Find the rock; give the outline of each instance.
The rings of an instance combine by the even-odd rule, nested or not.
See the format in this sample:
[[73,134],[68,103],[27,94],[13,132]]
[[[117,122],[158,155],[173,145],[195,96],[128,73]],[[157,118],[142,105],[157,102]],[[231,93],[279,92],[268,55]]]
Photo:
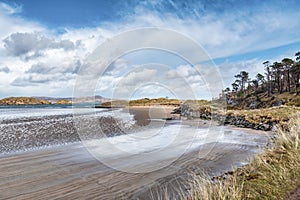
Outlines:
[[227,99],[227,104],[233,106],[238,106],[239,104],[240,103],[236,100],[231,99]]
[[266,124],[263,124],[263,126],[262,124],[263,130],[267,131],[271,130],[270,125]]
[[258,104],[257,102],[252,102],[251,104],[250,102],[249,108],[252,109],[256,109]]
[[170,113],[173,114],[181,114],[181,107],[177,108],[176,108]]
[[283,100],[279,100],[275,102],[275,104],[274,102],[272,106],[280,106],[284,104],[284,101]]

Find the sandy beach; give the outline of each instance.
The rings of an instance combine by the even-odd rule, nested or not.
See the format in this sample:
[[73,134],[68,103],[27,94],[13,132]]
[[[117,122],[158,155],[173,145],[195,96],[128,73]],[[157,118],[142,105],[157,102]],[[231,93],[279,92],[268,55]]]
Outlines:
[[177,114],[171,114],[174,109],[178,107],[170,106],[163,106],[157,105],[159,106],[132,106],[124,108],[124,112],[127,112],[135,116],[134,117],[134,118],[137,122],[137,124],[142,126],[145,125],[149,124],[149,120],[154,119],[180,119],[180,116]]
[[248,161],[252,154],[251,150],[253,147],[245,145],[208,144],[201,150],[211,149],[210,145],[215,146],[206,158],[198,159],[199,150],[192,152],[183,156],[170,166],[160,170],[148,173],[132,174],[114,170],[104,165],[92,157],[82,145],[78,144],[74,144],[56,148],[51,148],[43,150],[16,154],[1,158],[0,193],[1,199],[33,199],[37,198],[42,199],[56,198],[67,199],[87,199],[91,198],[100,199],[128,199],[134,197],[140,197],[140,200],[151,196],[151,190],[155,194],[160,193],[159,188],[166,188],[176,190],[176,183],[180,185],[184,188],[188,187],[191,183],[190,175],[199,173],[203,170],[212,175],[219,175],[231,170],[233,165],[240,165]]
[[[188,192],[191,185],[193,176],[204,171],[212,176],[216,176],[220,175],[246,163],[260,150],[266,145],[268,138],[264,132],[244,129],[239,129],[232,127],[224,127],[224,139],[218,142],[209,142],[196,147],[191,150],[186,152],[170,164],[163,168],[145,173],[130,173],[116,170],[102,163],[94,157],[82,143],[78,142],[33,150],[14,152],[6,154],[1,154],[0,161],[0,199],[106,199],[156,199],[161,195],[161,189],[167,189],[170,193],[172,199],[180,199],[179,188],[183,193]],[[173,117],[170,113],[174,108],[170,107],[163,108],[136,107],[128,109],[130,113],[134,114],[140,126],[145,125],[151,119],[159,119]],[[161,161],[161,157],[143,158],[149,162],[143,164],[145,167],[162,163],[167,161],[168,159],[173,160],[174,156],[173,153],[177,146],[176,142],[173,147],[166,150],[167,156]],[[132,168],[142,168],[135,162],[128,162],[135,159],[135,155],[124,156],[117,157],[114,161],[115,166],[121,166],[125,164]],[[167,127],[181,122],[178,120],[167,120]]]

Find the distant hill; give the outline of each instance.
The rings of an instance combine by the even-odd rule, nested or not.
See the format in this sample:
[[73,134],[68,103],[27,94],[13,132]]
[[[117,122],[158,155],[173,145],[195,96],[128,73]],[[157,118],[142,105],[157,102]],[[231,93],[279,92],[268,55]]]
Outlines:
[[[84,97],[80,97],[75,99],[71,98],[73,97],[54,97],[38,96],[33,98],[46,100],[54,104],[59,103],[57,104],[62,104],[64,101],[67,105],[67,102],[71,103],[93,103],[93,102],[97,103],[101,103],[109,101],[111,101],[111,99],[110,98],[106,98],[99,95],[95,95],[97,96]],[[74,100],[74,102],[72,101]]]
[[36,97],[9,97],[1,99],[0,100],[0,105],[33,105],[62,104],[82,103],[91,103],[95,102],[97,104],[103,103],[104,102],[111,101],[111,99],[102,97],[102,96],[97,95],[99,96],[91,97],[84,97],[76,98],[73,103],[73,98],[71,97],[67,97],[61,98],[40,96]]
[[67,101],[72,102],[72,98],[69,97],[65,98],[48,97],[44,96],[34,96],[33,98],[39,99],[42,100],[46,100],[54,104],[55,103],[61,100],[63,100]]

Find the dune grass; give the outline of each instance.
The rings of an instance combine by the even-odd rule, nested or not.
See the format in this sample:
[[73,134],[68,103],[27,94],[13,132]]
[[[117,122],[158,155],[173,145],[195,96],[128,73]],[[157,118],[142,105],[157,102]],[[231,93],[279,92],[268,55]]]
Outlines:
[[284,199],[291,190],[300,184],[300,143],[299,139],[300,135],[300,112],[297,112],[290,120],[288,124],[289,128],[288,132],[280,130],[275,135],[272,146],[261,153],[249,164],[237,170],[225,180],[216,181],[212,181],[208,178],[197,178],[190,196],[186,199],[191,200],[200,200],[205,199],[220,200],[231,199],[235,200],[244,199]]
[[244,119],[248,121],[251,123],[257,124],[262,123],[266,124],[271,123],[278,124],[280,125],[282,129],[287,130],[289,129],[290,120],[291,116],[295,115],[296,113],[300,112],[300,108],[299,107],[289,106],[277,106],[279,107],[274,107],[258,109],[248,110],[227,110],[227,111],[226,115],[230,116],[242,116],[246,118]]

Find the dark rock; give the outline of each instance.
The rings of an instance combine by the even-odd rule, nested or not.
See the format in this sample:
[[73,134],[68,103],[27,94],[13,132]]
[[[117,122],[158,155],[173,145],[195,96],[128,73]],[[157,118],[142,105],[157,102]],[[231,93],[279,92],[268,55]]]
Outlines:
[[181,114],[181,107],[177,108],[176,108],[170,113],[173,114]]
[[233,106],[238,106],[239,104],[240,103],[236,100],[231,99],[227,99],[227,104]]
[[251,104],[250,102],[249,108],[252,109],[256,109],[258,104],[257,102],[252,102]]
[[279,100],[275,102],[275,104],[274,102],[272,106],[280,106],[284,104],[284,101],[283,100]]

